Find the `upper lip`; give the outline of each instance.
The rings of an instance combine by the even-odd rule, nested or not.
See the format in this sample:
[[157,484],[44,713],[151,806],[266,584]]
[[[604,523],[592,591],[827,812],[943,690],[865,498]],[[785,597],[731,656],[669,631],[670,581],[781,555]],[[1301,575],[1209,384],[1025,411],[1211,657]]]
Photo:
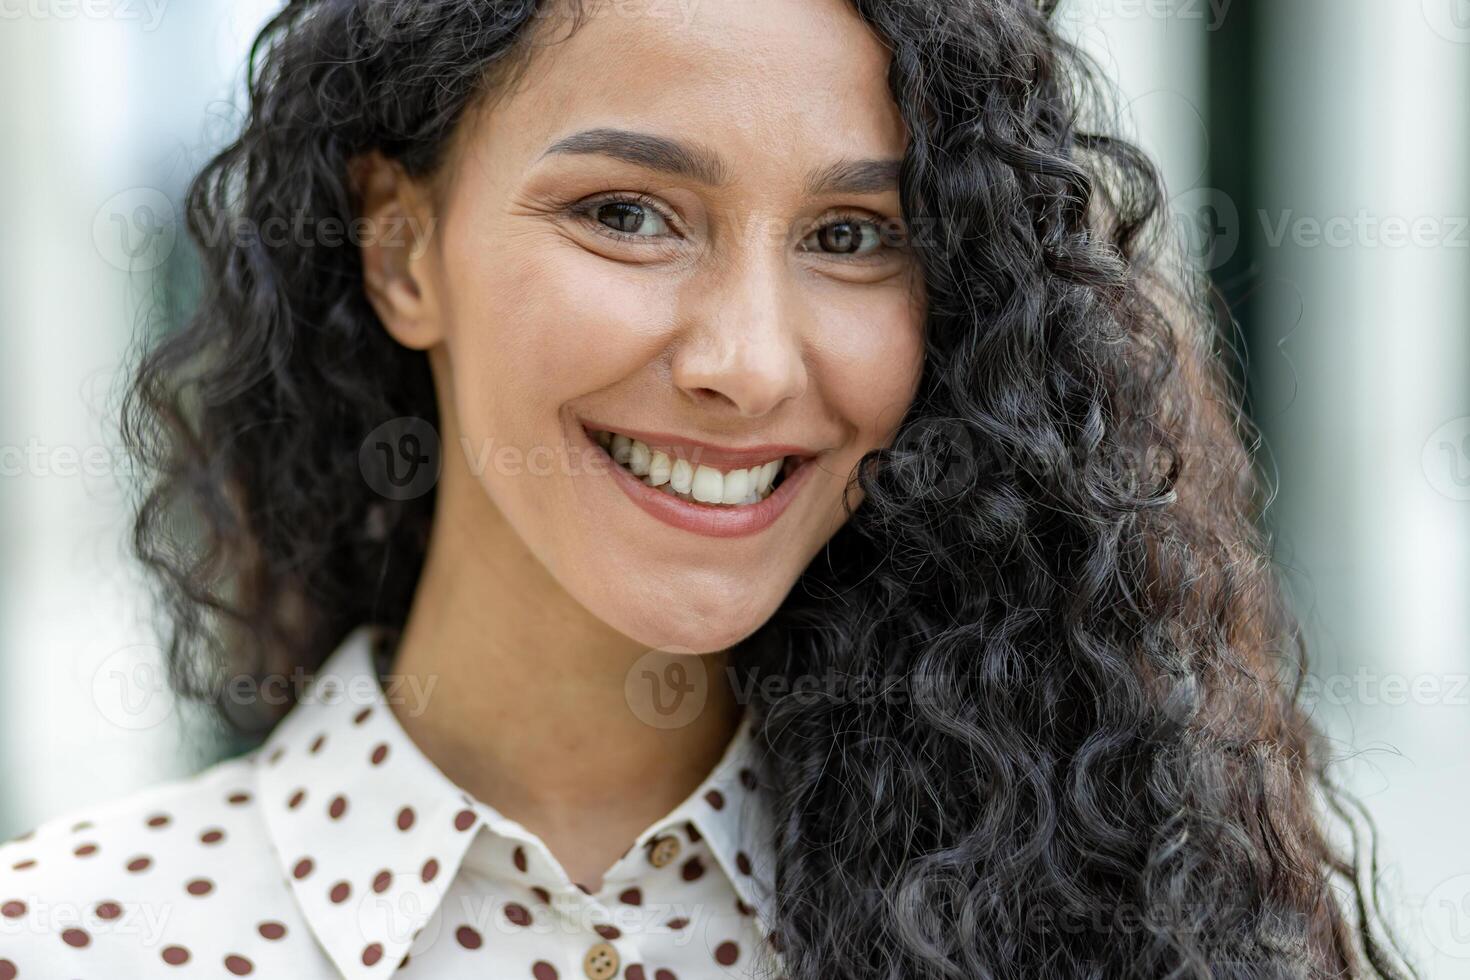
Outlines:
[[814,457],[819,451],[793,444],[764,444],[745,447],[729,447],[671,434],[605,424],[583,419],[582,424],[590,432],[607,431],[643,442],[653,452],[662,452],[672,458],[683,458],[695,466],[702,465],[725,471],[751,467],[790,456],[802,461]]

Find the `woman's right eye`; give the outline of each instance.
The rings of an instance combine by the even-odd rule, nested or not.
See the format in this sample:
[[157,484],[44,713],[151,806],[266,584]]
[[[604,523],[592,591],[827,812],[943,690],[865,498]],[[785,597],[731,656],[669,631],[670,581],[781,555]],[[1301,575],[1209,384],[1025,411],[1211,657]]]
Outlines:
[[664,237],[671,231],[669,217],[650,201],[638,196],[603,197],[577,206],[574,211],[585,220],[595,224],[599,233],[621,240],[644,239],[656,239]]

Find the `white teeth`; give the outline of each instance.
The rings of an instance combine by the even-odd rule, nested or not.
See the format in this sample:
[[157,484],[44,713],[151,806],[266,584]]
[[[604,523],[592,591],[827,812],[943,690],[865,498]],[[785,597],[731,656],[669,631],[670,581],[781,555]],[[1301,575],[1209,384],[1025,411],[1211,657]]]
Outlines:
[[691,493],[697,501],[708,503],[723,503],[723,479],[720,472],[702,464],[694,472]]
[[688,461],[652,449],[645,443],[617,433],[597,431],[592,433],[594,440],[609,452],[614,460],[642,479],[645,484],[673,495],[707,504],[742,506],[758,503],[768,495],[785,459],[779,459],[757,466],[725,472],[703,465],[696,466]]
[[654,452],[651,459],[647,481],[652,486],[657,487],[668,483],[671,477],[672,463],[671,458],[661,452]]
[[675,491],[688,494],[691,490],[694,472],[693,468],[685,459],[674,459],[671,471],[670,484]]
[[646,476],[650,473],[651,453],[648,446],[640,441],[634,439],[628,464],[634,474],[640,476]]
[[749,493],[751,483],[749,470],[741,469],[725,474],[723,481],[723,496],[719,502],[726,504],[742,504]]
[[757,492],[763,494],[770,489],[776,475],[779,471],[782,461],[776,460],[752,469],[751,473],[755,475],[754,483]]

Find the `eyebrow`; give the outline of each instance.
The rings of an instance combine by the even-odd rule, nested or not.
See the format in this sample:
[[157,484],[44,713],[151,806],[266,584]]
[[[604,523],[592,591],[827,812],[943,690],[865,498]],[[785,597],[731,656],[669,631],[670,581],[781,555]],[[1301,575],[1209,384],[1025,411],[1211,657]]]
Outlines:
[[[613,128],[596,128],[581,131],[558,139],[541,154],[541,158],[556,154],[583,154],[607,156],[658,172],[686,178],[711,187],[724,187],[731,181],[730,171],[717,153],[703,146],[653,134]],[[804,186],[805,193],[810,196],[841,193],[860,194],[884,193],[898,189],[901,161],[896,159],[844,159],[808,173]]]

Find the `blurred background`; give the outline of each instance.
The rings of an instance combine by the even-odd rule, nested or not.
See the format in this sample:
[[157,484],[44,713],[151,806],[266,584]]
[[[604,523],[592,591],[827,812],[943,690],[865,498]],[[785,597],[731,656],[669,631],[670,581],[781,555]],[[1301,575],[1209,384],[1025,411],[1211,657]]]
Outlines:
[[[1427,977],[1470,976],[1470,512],[1470,0],[1062,0],[1062,26],[1099,59],[1121,88],[1129,129],[1161,162],[1171,194],[1173,220],[1236,317],[1237,371],[1265,440],[1259,459],[1277,488],[1267,519],[1307,633],[1312,667],[1305,695],[1336,751],[1335,777],[1363,799],[1379,830],[1378,865],[1386,909]],[[177,219],[187,179],[238,128],[247,45],[278,2],[253,0],[0,0],[0,509],[0,840],[48,817],[197,769],[233,749],[207,736],[197,714],[168,697],[142,579],[127,557],[127,467],[114,426],[121,370],[133,342],[163,328],[189,296],[194,267]]]

